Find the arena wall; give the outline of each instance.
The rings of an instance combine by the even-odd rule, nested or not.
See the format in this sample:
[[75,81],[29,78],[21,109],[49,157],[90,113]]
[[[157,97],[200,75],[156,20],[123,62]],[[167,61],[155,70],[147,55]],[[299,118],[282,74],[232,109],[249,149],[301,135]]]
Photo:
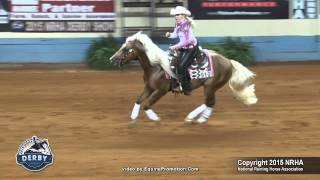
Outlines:
[[[201,44],[219,42],[225,37],[240,37],[242,40],[251,42],[253,46],[253,51],[257,61],[287,61],[310,60],[320,60],[320,19],[287,19],[283,20],[196,20],[197,26],[195,29],[195,33]],[[92,42],[102,36],[106,36],[108,33],[24,33],[2,32],[0,35],[0,63],[42,62],[49,63],[80,63],[85,62],[87,51]],[[116,17],[116,30],[112,35],[121,41],[121,26],[123,19]],[[175,24],[172,18],[163,18],[158,20],[159,26],[167,27]],[[147,21],[142,18],[129,18],[124,22],[135,22],[135,24],[143,24]],[[116,0],[116,12],[120,11],[119,2]],[[169,44],[160,44],[161,48],[166,49]]]

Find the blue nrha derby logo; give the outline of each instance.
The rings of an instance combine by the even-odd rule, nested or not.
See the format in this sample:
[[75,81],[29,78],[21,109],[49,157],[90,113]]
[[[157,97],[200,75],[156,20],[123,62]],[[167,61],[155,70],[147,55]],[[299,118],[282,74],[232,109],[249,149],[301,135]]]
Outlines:
[[31,138],[26,140],[21,144],[19,148],[16,156],[16,160],[17,164],[22,166],[26,169],[30,171],[38,171],[42,170],[47,166],[52,164],[53,162],[53,155],[51,151],[49,143],[47,139],[41,139],[35,136]]

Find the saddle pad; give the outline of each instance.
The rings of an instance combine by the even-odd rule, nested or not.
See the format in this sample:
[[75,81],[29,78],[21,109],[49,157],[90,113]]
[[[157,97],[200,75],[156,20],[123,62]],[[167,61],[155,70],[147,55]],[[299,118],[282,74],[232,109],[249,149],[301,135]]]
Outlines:
[[211,57],[208,50],[204,49],[202,51],[204,55],[199,59],[195,59],[195,60],[188,69],[189,74],[191,78],[191,80],[200,79],[206,79],[214,76],[214,71]]
[[[188,72],[190,76],[191,80],[200,79],[206,79],[214,76],[214,70],[211,56],[210,55],[208,50],[204,49],[202,49],[200,53],[204,55],[200,57],[202,58],[196,59],[196,57],[194,61],[188,69]],[[165,74],[166,79],[171,79],[170,75],[166,73]]]

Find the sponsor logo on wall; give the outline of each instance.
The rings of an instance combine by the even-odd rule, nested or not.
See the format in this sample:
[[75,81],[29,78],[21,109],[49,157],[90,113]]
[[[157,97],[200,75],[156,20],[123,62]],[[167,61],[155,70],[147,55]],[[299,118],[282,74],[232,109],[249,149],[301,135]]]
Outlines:
[[289,0],[283,0],[279,1],[275,0],[198,0],[200,1],[188,0],[189,9],[190,9],[195,19],[289,19]]
[[293,0],[292,3],[292,17],[290,18],[297,19],[312,19],[319,18],[320,16],[320,15],[317,14],[320,13],[320,9],[319,11],[317,10],[318,6],[320,8],[320,4],[318,0]]
[[9,31],[9,16],[8,5],[8,1],[6,0],[0,0],[0,32],[3,31]]
[[10,31],[29,32],[114,32],[115,28],[115,22],[114,1],[112,0],[62,0],[13,0],[9,1],[10,17]]

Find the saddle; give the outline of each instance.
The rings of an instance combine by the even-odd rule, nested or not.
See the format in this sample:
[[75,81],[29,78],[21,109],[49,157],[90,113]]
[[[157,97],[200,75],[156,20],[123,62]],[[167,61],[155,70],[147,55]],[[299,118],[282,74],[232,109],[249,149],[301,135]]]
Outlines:
[[[208,50],[204,49],[203,50],[200,46],[197,48],[197,52],[193,62],[188,68],[188,70],[189,76],[191,80],[203,79],[207,79],[208,78],[213,77],[214,73],[211,56],[209,54]],[[170,58],[169,58],[172,71],[178,74],[177,69],[179,68],[177,68],[179,64],[179,51],[169,51],[169,54]],[[171,90],[177,92],[181,92],[182,90],[181,86],[178,80],[172,78],[172,86]]]

